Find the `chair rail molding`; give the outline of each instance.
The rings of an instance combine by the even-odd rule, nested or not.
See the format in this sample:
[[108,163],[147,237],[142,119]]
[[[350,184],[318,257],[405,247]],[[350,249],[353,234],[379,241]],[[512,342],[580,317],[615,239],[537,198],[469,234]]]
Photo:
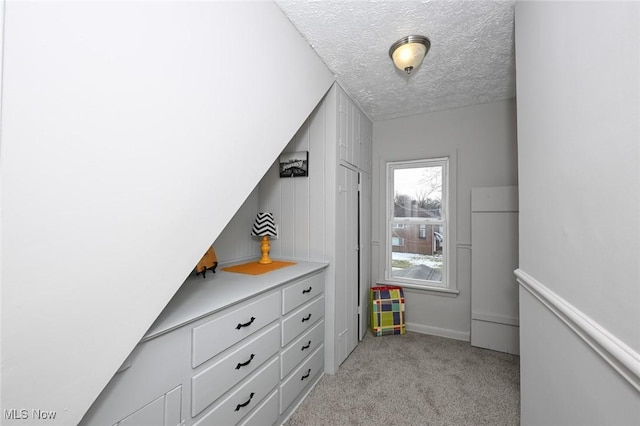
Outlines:
[[632,349],[610,332],[602,327],[587,315],[568,302],[521,269],[516,269],[514,272],[520,285],[537,299],[562,321],[577,335],[589,345],[593,350],[637,390],[640,391],[640,354]]

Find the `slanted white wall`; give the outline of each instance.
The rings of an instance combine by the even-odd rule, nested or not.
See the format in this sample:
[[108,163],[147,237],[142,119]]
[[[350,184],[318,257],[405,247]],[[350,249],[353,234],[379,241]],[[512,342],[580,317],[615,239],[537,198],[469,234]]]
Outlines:
[[260,257],[260,242],[259,237],[251,237],[250,233],[257,214],[260,210],[259,205],[258,191],[256,187],[251,193],[213,243],[213,245],[219,264],[245,261],[249,259],[256,259]]
[[373,282],[379,282],[384,279],[385,255],[385,226],[386,162],[391,161],[420,159],[449,156],[451,169],[450,188],[452,193],[451,206],[451,225],[455,234],[451,243],[455,258],[452,271],[460,294],[455,296],[405,289],[407,329],[469,341],[470,326],[471,254],[471,188],[476,187],[517,185],[517,168],[515,106],[514,99],[499,102],[437,112],[373,123],[373,201],[372,224],[373,228],[372,273]]
[[517,2],[515,16],[517,69],[520,219],[520,281],[522,425],[544,424],[640,424],[640,183],[640,4],[636,2]]
[[1,152],[2,197],[2,410],[20,409],[57,411],[54,424],[75,425],[118,367],[255,186],[332,83],[332,75],[273,2],[8,2],[6,6],[4,45]]

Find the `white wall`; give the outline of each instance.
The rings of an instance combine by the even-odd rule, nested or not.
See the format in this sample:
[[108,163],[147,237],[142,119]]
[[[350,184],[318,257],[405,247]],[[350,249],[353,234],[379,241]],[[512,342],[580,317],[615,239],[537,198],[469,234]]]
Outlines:
[[470,323],[471,231],[471,188],[476,187],[517,185],[517,167],[515,105],[514,99],[494,103],[436,112],[374,123],[373,132],[373,256],[372,278],[375,283],[384,280],[385,254],[385,222],[386,162],[449,156],[451,164],[451,223],[455,259],[452,270],[459,292],[457,296],[425,292],[420,290],[405,289],[406,311],[406,321],[409,329],[469,341]]
[[329,123],[335,123],[336,117],[335,87],[326,95],[285,148],[284,152],[309,151],[308,164],[309,176],[305,178],[279,178],[279,160],[275,161],[259,184],[259,205],[262,210],[274,212],[275,222],[279,225],[279,239],[271,242],[271,252],[274,257],[293,258],[330,263],[325,274],[325,339],[324,343],[325,363],[325,371],[333,374],[337,368],[335,358],[335,328],[337,322],[335,304],[335,267],[334,263],[335,249],[335,216],[329,213],[335,211],[336,197],[334,192],[337,156],[337,149],[334,135],[328,135]]
[[54,410],[57,424],[75,425],[109,379],[272,163],[332,83],[332,75],[273,2],[8,2],[6,6],[3,65],[2,136],[2,409]]
[[284,148],[282,153],[289,153],[307,151],[309,176],[301,178],[279,178],[279,153],[258,184],[221,233],[213,245],[220,263],[241,261],[260,256],[260,239],[249,235],[257,212],[272,212],[278,229],[278,237],[270,240],[270,256],[274,258],[325,262],[332,259],[327,232],[327,213],[325,209],[327,198],[326,176],[335,168],[335,148],[328,145],[326,133],[326,123],[327,105],[324,97]]
[[328,232],[329,226],[326,208],[327,197],[336,197],[326,185],[326,176],[335,170],[335,148],[327,147],[326,124],[327,107],[325,98],[318,105],[287,145],[283,152],[308,151],[308,177],[296,178],[279,178],[279,157],[275,160],[259,184],[259,204],[261,211],[271,211],[279,228],[279,239],[271,241],[271,256],[283,258],[316,261],[330,261],[333,251],[330,244],[332,239]]
[[[640,56],[640,4],[633,2],[523,2],[516,5],[516,28],[520,202],[520,271],[526,274],[520,291],[522,395],[522,424],[640,424],[640,231]],[[567,312],[578,318],[575,322],[561,313]]]
[[256,259],[260,257],[260,238],[251,236],[251,230],[257,214],[260,210],[259,205],[258,191],[256,187],[251,193],[213,243],[213,247],[217,256],[219,264],[240,262],[251,259]]
[[[279,178],[278,160],[273,164],[259,184],[259,203],[261,211],[272,211],[279,226],[279,239],[271,242],[271,254],[276,257],[326,262],[330,263],[326,272],[325,301],[325,371],[330,374],[335,373],[346,355],[340,356],[340,344],[350,336],[341,333],[346,327],[348,317],[339,309],[346,298],[340,295],[356,288],[345,288],[345,278],[337,276],[336,258],[338,254],[336,229],[337,224],[338,170],[338,135],[347,133],[348,121],[357,122],[354,118],[360,112],[339,85],[335,84],[312,113],[287,146],[284,152],[309,151],[309,176],[305,178]],[[362,115],[360,121],[361,140],[356,144],[358,151],[357,158],[364,165],[370,165],[370,147],[367,136],[371,133],[371,123]],[[340,102],[349,105],[341,110],[338,106]],[[357,333],[351,326],[350,332]]]

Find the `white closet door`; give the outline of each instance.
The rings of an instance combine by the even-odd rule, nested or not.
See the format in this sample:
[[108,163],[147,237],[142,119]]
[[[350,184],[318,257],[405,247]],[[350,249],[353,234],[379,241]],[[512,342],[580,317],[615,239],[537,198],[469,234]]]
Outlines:
[[359,243],[360,249],[359,256],[360,260],[359,265],[360,269],[359,276],[359,287],[358,291],[359,295],[359,339],[362,340],[368,331],[369,321],[369,290],[371,286],[371,209],[372,205],[371,200],[371,178],[369,174],[365,173],[360,173],[359,220]]
[[335,320],[337,340],[337,361],[340,365],[356,346],[358,342],[358,264],[359,260],[358,233],[358,173],[344,166],[338,166],[338,189],[336,229],[336,296],[336,316]]
[[471,297],[471,345],[519,355],[519,313],[518,288],[513,271],[518,268],[518,202],[517,187],[472,188],[472,274]]

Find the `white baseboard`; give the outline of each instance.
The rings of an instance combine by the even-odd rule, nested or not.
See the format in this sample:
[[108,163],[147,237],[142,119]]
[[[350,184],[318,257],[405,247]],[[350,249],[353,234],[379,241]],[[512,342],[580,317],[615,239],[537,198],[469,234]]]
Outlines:
[[415,332],[423,334],[433,335],[443,337],[464,341],[470,341],[470,332],[464,332],[456,330],[447,329],[430,326],[426,326],[421,324],[409,323],[405,323],[406,329],[408,331]]
[[606,362],[636,389],[640,392],[640,354],[632,349],[610,332],[601,326],[586,314],[558,295],[531,276],[517,268],[515,274],[520,285],[552,312],[555,316],[563,322],[579,337],[586,343]]

